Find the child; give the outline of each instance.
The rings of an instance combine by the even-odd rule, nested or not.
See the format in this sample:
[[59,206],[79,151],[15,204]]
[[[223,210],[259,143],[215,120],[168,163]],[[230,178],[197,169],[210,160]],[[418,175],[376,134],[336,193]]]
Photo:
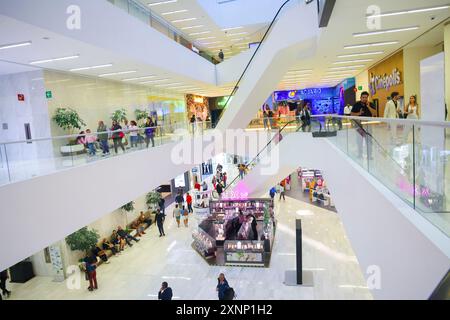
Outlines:
[[94,156],[96,153],[95,145],[94,145],[97,138],[95,135],[91,134],[91,130],[87,128],[86,133],[86,138],[85,136],[87,146],[88,148],[88,154]]

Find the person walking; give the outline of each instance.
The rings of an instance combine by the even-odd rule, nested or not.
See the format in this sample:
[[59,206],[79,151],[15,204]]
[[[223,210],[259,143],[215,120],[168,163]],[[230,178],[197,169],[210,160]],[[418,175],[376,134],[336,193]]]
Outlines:
[[159,237],[165,236],[165,234],[163,226],[165,219],[165,215],[161,209],[157,211],[156,216],[156,221],[158,228],[160,234]]
[[94,289],[98,289],[97,279],[96,277],[97,261],[95,256],[86,256],[84,260],[85,264],[85,268],[87,275],[87,280],[89,281],[89,285],[88,289],[89,291],[93,291]]
[[167,282],[163,282],[160,289],[158,293],[158,300],[172,300],[173,294],[172,289],[169,287]]
[[159,207],[165,215],[165,199],[161,197],[158,202]]
[[180,227],[180,222],[181,216],[182,214],[181,209],[180,209],[178,204],[176,204],[174,209],[173,212],[173,216],[176,220],[178,228]]
[[196,119],[195,114],[193,114],[190,119],[190,123],[192,131],[192,135],[193,134],[195,133],[195,129]]
[[189,227],[188,226],[189,213],[188,210],[186,210],[185,206],[182,206],[182,214],[184,219],[184,223],[185,227]]
[[145,138],[146,146],[148,149],[151,140],[152,143],[152,147],[155,147],[154,139],[155,125],[151,117],[148,117],[145,124]]
[[190,213],[193,213],[192,204],[192,196],[188,193],[186,193],[186,201],[188,209],[189,214]]
[[184,202],[184,198],[182,193],[180,190],[175,198],[175,202],[179,205],[180,209],[182,207]]
[[218,182],[216,186],[216,190],[218,194],[219,198],[220,200],[221,198],[221,196],[223,192],[223,187],[221,183],[222,182]]
[[221,48],[218,54],[218,55],[220,62],[223,62],[224,60],[224,54]]
[[120,146],[123,151],[124,152],[125,152],[125,148],[122,142],[123,137],[125,136],[123,132],[122,131],[121,132],[122,128],[115,119],[114,121],[113,119],[111,130],[113,133],[112,132],[112,137],[114,145],[115,153],[118,154],[118,146]]
[[279,188],[280,196],[279,198],[280,202],[282,197],[285,202],[285,187],[281,184],[280,183]]
[[99,121],[98,124],[97,133],[97,137],[101,147],[102,148],[103,156],[108,155],[110,154],[108,141],[109,135],[107,126],[105,125],[103,121]]
[[270,197],[273,201],[276,193],[276,188],[274,187],[272,187],[269,191],[269,192]]
[[[0,272],[0,288],[2,292],[2,295],[9,298],[11,294],[11,291],[7,290],[6,287],[6,282],[9,277],[8,275],[8,271],[6,270],[2,270],[4,271]],[[0,297],[1,299],[1,294]]]
[[222,273],[221,272],[218,278],[218,283],[216,287],[216,291],[218,292],[218,296],[219,300],[225,300],[225,293],[230,287],[227,280],[226,279],[224,274]]

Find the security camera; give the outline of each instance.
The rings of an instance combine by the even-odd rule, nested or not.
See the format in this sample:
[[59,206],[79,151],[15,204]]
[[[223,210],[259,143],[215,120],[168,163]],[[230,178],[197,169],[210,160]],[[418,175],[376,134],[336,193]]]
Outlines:
[[433,21],[437,18],[435,16],[431,16],[431,21]]

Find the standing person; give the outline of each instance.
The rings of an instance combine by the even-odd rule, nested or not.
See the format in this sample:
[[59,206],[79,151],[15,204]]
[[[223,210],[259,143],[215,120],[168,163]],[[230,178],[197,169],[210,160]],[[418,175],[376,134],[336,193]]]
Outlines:
[[218,278],[218,283],[216,287],[216,291],[218,292],[218,296],[219,300],[225,300],[225,293],[230,287],[223,273],[220,273],[219,277]]
[[203,191],[207,191],[208,190],[208,186],[206,182],[207,181],[203,181],[202,185],[202,189]]
[[173,216],[176,220],[178,228],[180,227],[180,223],[181,215],[182,214],[181,209],[180,209],[178,204],[176,204],[174,209],[173,212]]
[[128,138],[130,125],[129,124],[128,120],[126,119],[124,119],[123,131],[125,140],[125,145],[127,145],[129,140]]
[[311,119],[310,104],[311,103],[307,102],[303,109],[301,118],[302,122],[302,131],[305,132],[310,132],[311,128]]
[[159,237],[165,236],[165,234],[163,226],[165,218],[165,215],[161,209],[157,211],[156,216],[156,221],[158,228],[160,234]]
[[136,121],[132,120],[130,123],[129,129],[130,142],[131,148],[139,146],[138,145],[138,133],[139,129],[137,125]]
[[195,127],[196,119],[195,114],[193,114],[190,119],[190,122],[192,130],[192,134],[196,133],[195,132]]
[[108,137],[109,139],[108,129],[106,125],[105,125],[103,121],[99,121],[98,124],[97,132],[98,134],[98,139],[102,148],[103,154],[103,156],[108,155],[110,154],[109,150]]
[[155,126],[151,118],[152,117],[148,117],[145,124],[145,137],[146,147],[148,148],[151,140],[152,144],[152,148],[153,147],[155,146],[154,139],[154,133],[155,129],[154,126]]
[[244,179],[245,167],[245,165],[243,164],[239,164],[238,167],[239,175],[241,180]]
[[192,204],[192,196],[188,193],[186,193],[186,199],[188,210],[189,213],[193,213]]
[[87,128],[86,133],[86,142],[88,149],[88,154],[92,156],[95,156],[96,152],[95,146],[95,142],[97,139],[97,137],[95,135],[91,134],[91,130]]
[[222,63],[224,60],[224,54],[222,50],[221,48],[218,54],[219,59]]
[[225,171],[222,178],[224,188],[226,188],[227,182],[227,174]]
[[[6,270],[2,270],[4,271],[0,272],[0,288],[2,291],[2,295],[8,297],[10,297],[11,293],[11,291],[7,290],[6,287],[6,282],[9,277],[8,275],[8,271]],[[1,295],[0,297],[1,299]]]
[[85,264],[85,268],[89,282],[89,286],[88,289],[89,291],[93,291],[94,289],[98,289],[98,287],[96,275],[97,262],[95,256],[86,256],[84,260]]
[[223,192],[223,187],[221,183],[219,181],[216,186],[216,190],[218,194],[219,198],[220,200],[221,198],[221,196]]
[[[353,106],[351,115],[354,116],[367,117],[371,117],[376,114],[376,110],[369,101],[369,93],[365,91],[361,93],[360,100]],[[371,137],[367,137],[367,135],[362,126],[361,122],[359,120],[354,122],[357,128],[357,131],[361,137],[357,137],[358,157],[362,159],[363,151],[363,140],[366,140],[366,143],[368,151],[368,158],[371,159],[372,157],[372,144]],[[367,128],[367,134],[371,132],[370,125]]]
[[169,286],[168,288],[168,284],[167,282],[163,282],[160,290],[158,293],[158,300],[172,300],[173,295],[172,290]]
[[269,114],[270,108],[266,103],[263,108],[263,121],[264,129],[266,129],[270,130],[269,119]]
[[280,196],[279,198],[280,202],[282,197],[285,202],[285,187],[281,184],[280,183],[279,188]]
[[391,99],[386,103],[384,113],[384,118],[390,119],[394,119],[399,118],[399,113],[401,113],[401,111],[398,107],[399,92],[393,92],[391,95]]
[[186,210],[185,206],[182,206],[182,214],[184,218],[184,223],[185,227],[188,227],[188,218],[189,214],[188,210]]
[[414,120],[418,119],[418,110],[417,97],[414,95],[412,95],[409,100],[409,102],[405,109],[405,114],[407,114],[407,119],[411,119]]
[[112,123],[111,131],[113,131],[112,136],[113,141],[114,145],[115,153],[118,154],[118,146],[120,146],[123,151],[124,152],[125,152],[125,148],[122,142],[123,136],[124,138],[124,133],[120,130],[122,130],[122,128],[115,119]]

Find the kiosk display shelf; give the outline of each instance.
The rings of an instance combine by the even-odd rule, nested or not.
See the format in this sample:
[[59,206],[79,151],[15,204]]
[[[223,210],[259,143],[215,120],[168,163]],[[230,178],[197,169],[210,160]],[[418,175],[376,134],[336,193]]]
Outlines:
[[262,241],[226,241],[224,245],[225,257],[225,265],[255,265],[264,266],[265,261],[264,242]]
[[195,231],[194,231],[192,235],[193,239],[194,239],[193,246],[203,257],[207,259],[215,257],[215,253],[216,249],[215,240],[205,232],[203,230],[199,229]]

